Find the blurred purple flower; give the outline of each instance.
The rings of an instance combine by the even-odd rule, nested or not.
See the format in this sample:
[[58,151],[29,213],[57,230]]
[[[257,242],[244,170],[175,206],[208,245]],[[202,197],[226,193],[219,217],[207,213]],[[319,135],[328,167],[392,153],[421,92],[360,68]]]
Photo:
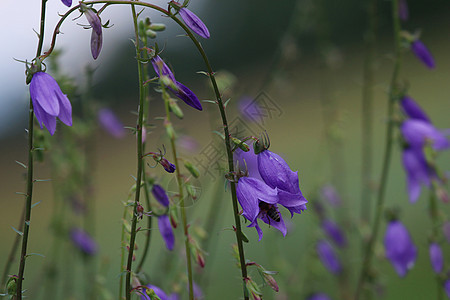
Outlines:
[[72,0],[61,0],[63,4],[67,6],[68,7],[70,7],[72,4]]
[[278,195],[279,199],[278,203],[286,207],[290,212],[292,217],[294,213],[300,213],[305,210],[307,201],[303,196],[299,186],[298,171],[293,172],[283,158],[276,154],[268,150],[264,150],[257,155],[258,169],[261,176],[267,185],[273,188],[277,188]]
[[98,119],[101,126],[111,135],[116,138],[121,138],[125,137],[126,133],[126,132],[123,125],[111,109],[107,108],[103,108],[98,111]]
[[329,238],[331,238],[337,246],[342,247],[346,246],[347,244],[347,240],[344,234],[337,224],[334,222],[330,220],[324,220],[322,223],[322,228]]
[[447,279],[444,283],[444,288],[447,296],[450,300],[450,279]]
[[447,222],[444,222],[442,230],[443,230],[443,233],[448,243],[450,243],[450,223],[449,221],[445,221]]
[[444,261],[442,250],[440,246],[436,243],[431,243],[429,247],[429,251],[430,261],[434,272],[438,274],[442,272],[443,268],[443,259]]
[[331,273],[336,274],[340,273],[342,269],[341,265],[332,246],[326,241],[324,240],[319,240],[316,246],[316,250],[319,257],[322,263]]
[[169,250],[173,250],[174,246],[175,240],[174,236],[169,217],[167,215],[163,215],[158,217],[158,224],[160,233],[164,240],[166,244],[167,249]]
[[428,165],[422,152],[412,148],[405,148],[403,151],[403,166],[405,170],[407,178],[407,188],[409,199],[411,203],[415,203],[418,199],[421,193],[422,185],[429,187],[431,186],[431,181],[435,174]]
[[187,135],[180,135],[177,140],[177,144],[182,148],[187,151],[192,153],[197,151],[199,147],[199,143],[193,138]]
[[420,106],[409,96],[406,95],[402,97],[401,104],[402,109],[407,116],[412,119],[422,120],[423,121],[431,124],[431,122],[429,118]]
[[241,98],[238,103],[238,106],[239,110],[243,117],[250,121],[261,121],[260,119],[265,116],[261,111],[261,109],[256,100],[251,97],[246,96],[246,97]]
[[70,232],[70,236],[72,241],[75,246],[85,254],[90,255],[95,255],[97,252],[97,247],[98,249],[97,243],[93,240],[91,236],[83,230],[79,228],[73,228]]
[[399,0],[398,7],[398,12],[399,18],[403,21],[407,21],[409,17],[409,12],[408,5],[406,0]]
[[326,185],[322,187],[320,191],[321,196],[329,202],[333,207],[337,207],[341,204],[342,200],[334,186],[330,185]]
[[91,53],[94,59],[97,59],[100,53],[102,46],[102,24],[100,19],[98,15],[94,10],[83,4],[82,3],[81,8],[89,23],[92,28],[91,39]]
[[415,119],[408,119],[402,123],[401,127],[401,131],[403,136],[405,140],[411,147],[416,148],[422,149],[427,143],[430,143],[434,150],[438,151],[446,149],[450,147],[450,142],[447,138],[445,134],[436,128],[431,124],[427,122],[421,120]]
[[194,299],[199,300],[203,299],[203,292],[201,288],[197,283],[193,282],[193,289]]
[[182,100],[188,105],[198,110],[202,111],[202,106],[197,96],[188,88],[181,83],[176,81],[175,77],[173,73],[164,61],[157,55],[151,59],[151,62],[155,71],[158,76],[166,76],[174,83],[178,90],[174,90],[172,87],[168,86],[168,89],[172,91],[178,98]]
[[[162,300],[169,300],[169,298],[165,292],[160,288],[156,286],[150,284],[146,286],[149,290],[153,290],[155,295],[157,296]],[[141,300],[151,300],[154,298],[147,295],[147,289],[145,289],[143,288],[141,292],[143,294],[139,295],[141,296]]]
[[434,59],[432,55],[428,49],[424,44],[423,42],[418,39],[411,43],[411,48],[412,52],[416,55],[416,57],[430,69],[431,69],[435,68],[435,64]]
[[192,12],[186,8],[182,7],[179,11],[179,13],[181,17],[187,26],[194,32],[200,36],[207,39],[211,36],[208,29],[205,24],[201,21],[201,19]]
[[394,267],[397,273],[400,277],[404,277],[410,269],[414,266],[417,256],[417,249],[412,240],[407,229],[401,222],[396,220],[397,221],[392,221],[388,224],[384,239],[384,243],[385,251],[386,256]]
[[331,298],[330,298],[324,293],[318,292],[320,293],[315,293],[311,295],[308,298],[307,296],[307,300],[331,300]]
[[63,94],[58,84],[49,74],[42,72],[38,72],[33,75],[30,84],[30,94],[32,101],[35,115],[42,130],[44,124],[52,136],[56,129],[56,117],[58,117],[62,122],[68,126],[72,126],[72,109],[71,104],[67,96]]
[[169,198],[166,192],[160,185],[156,184],[154,184],[152,188],[152,193],[155,198],[159,203],[165,207],[168,207],[170,203],[169,200]]

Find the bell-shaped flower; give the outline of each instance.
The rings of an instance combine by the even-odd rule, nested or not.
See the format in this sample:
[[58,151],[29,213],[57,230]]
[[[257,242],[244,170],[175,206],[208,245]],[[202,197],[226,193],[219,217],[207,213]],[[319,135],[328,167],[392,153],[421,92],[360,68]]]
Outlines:
[[429,251],[430,261],[434,272],[438,274],[442,272],[443,268],[444,261],[443,254],[441,247],[436,243],[434,242],[435,243],[431,243],[429,247]]
[[401,131],[404,138],[410,147],[422,149],[426,144],[431,144],[432,148],[437,151],[445,150],[450,147],[450,142],[444,133],[439,130],[429,123],[421,120],[415,119],[410,119],[403,122],[401,126]]
[[303,196],[299,186],[298,171],[293,172],[283,158],[276,154],[268,150],[264,150],[257,155],[258,167],[259,172],[266,184],[273,188],[277,188],[279,199],[278,203],[286,207],[291,213],[291,217],[295,213],[300,213],[305,210],[307,201]]
[[333,248],[328,242],[324,240],[319,240],[316,246],[316,250],[319,257],[322,263],[331,273],[336,274],[340,273],[342,271],[342,267],[340,261],[339,261],[334,249]]
[[424,154],[416,149],[412,148],[405,148],[403,152],[403,166],[405,170],[407,178],[407,188],[409,199],[411,203],[415,203],[418,199],[421,193],[422,185],[429,187],[431,186],[431,182],[435,175],[434,171],[429,167],[425,159]]
[[160,288],[157,286],[149,284],[150,285],[148,285],[140,291],[141,295],[140,294],[141,300],[153,300],[157,297],[154,296],[156,296],[161,300],[169,300],[169,298],[165,292]]
[[87,6],[83,4],[82,3],[81,8],[81,9],[86,17],[87,20],[92,28],[91,39],[91,53],[94,59],[97,59],[101,50],[102,46],[102,24],[100,18],[96,12]]
[[343,232],[336,223],[330,220],[324,220],[322,223],[322,228],[323,230],[327,235],[337,246],[342,247],[346,246],[347,244],[347,240]]
[[156,184],[155,183],[152,187],[152,193],[155,198],[159,203],[165,207],[168,207],[170,203],[169,200],[169,198],[166,192],[160,185]]
[[175,241],[174,234],[171,225],[169,217],[167,215],[163,215],[158,217],[158,225],[160,233],[164,240],[167,248],[169,250],[173,250]]
[[444,283],[444,289],[448,298],[450,299],[450,279],[447,279]]
[[384,244],[385,252],[386,256],[394,267],[397,273],[400,277],[404,277],[410,269],[414,266],[417,256],[417,249],[413,242],[407,229],[400,221],[396,220],[389,223],[384,237]]
[[70,232],[70,237],[74,245],[81,251],[85,254],[91,256],[96,254],[98,248],[97,243],[93,240],[91,236],[83,230],[79,228],[73,228]]
[[56,117],[58,117],[62,122],[68,126],[72,126],[72,109],[71,104],[67,96],[63,94],[57,82],[48,74],[44,72],[38,72],[33,75],[30,84],[30,94],[32,101],[35,115],[42,129],[44,124],[52,136],[56,129]]
[[201,21],[201,19],[188,9],[183,7],[179,11],[179,13],[181,17],[187,26],[194,32],[200,36],[207,39],[211,36],[208,29],[205,24]]
[[111,109],[107,108],[103,108],[98,111],[98,120],[101,126],[111,135],[116,138],[121,138],[125,137],[126,133],[124,126]]
[[414,119],[421,120],[423,121],[431,124],[431,122],[429,118],[422,108],[409,96],[405,95],[401,100],[400,104],[403,111],[409,118]]
[[158,55],[150,59],[154,69],[158,77],[163,76],[167,76],[175,85],[176,89],[168,85],[168,89],[172,91],[177,97],[183,101],[188,105],[198,110],[202,111],[202,106],[197,96],[188,88],[180,82],[176,81],[175,77],[173,73],[167,65]]
[[423,42],[418,39],[416,39],[416,40],[412,42],[410,47],[412,51],[418,59],[430,69],[436,68],[435,67],[435,62],[433,57],[431,53],[428,49]]

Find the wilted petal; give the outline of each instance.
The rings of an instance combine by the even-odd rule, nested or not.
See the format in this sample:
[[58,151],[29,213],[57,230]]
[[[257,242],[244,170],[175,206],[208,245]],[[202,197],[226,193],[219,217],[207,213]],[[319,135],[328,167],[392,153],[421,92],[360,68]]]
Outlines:
[[325,240],[321,240],[317,243],[316,250],[320,259],[322,263],[331,273],[336,274],[340,273],[342,269],[341,265],[332,246],[326,241]]
[[441,247],[436,243],[431,243],[429,247],[429,249],[430,261],[434,272],[437,273],[441,273],[443,269],[443,255]]
[[199,17],[197,16],[192,12],[186,8],[180,8],[179,13],[181,17],[187,26],[193,31],[199,35],[204,38],[209,38],[210,34],[208,29],[205,24],[201,21]]
[[152,193],[156,200],[162,205],[166,207],[168,207],[170,203],[169,200],[169,198],[166,192],[160,185],[156,184],[154,184],[152,188]]
[[431,123],[430,119],[429,118],[423,110],[412,98],[408,96],[404,96],[401,101],[401,106],[403,110],[408,117],[412,119],[416,119],[424,121],[424,122]]
[[347,240],[343,232],[336,223],[330,220],[324,220],[322,223],[322,228],[329,238],[331,238],[337,246],[342,247],[346,246],[347,242]]
[[411,49],[418,59],[422,61],[428,68],[433,69],[435,66],[434,58],[428,49],[421,40],[416,40],[411,43]]
[[417,249],[410,237],[409,233],[405,226],[399,221],[392,221],[388,224],[384,240],[384,244],[386,257],[388,258],[393,266],[400,277],[404,277],[410,269],[414,266],[417,256]]
[[122,138],[124,137],[126,133],[123,125],[111,109],[107,108],[103,108],[98,111],[98,119],[101,126],[110,134],[114,137],[117,138]]
[[90,235],[83,230],[78,228],[73,228],[70,233],[71,239],[75,246],[79,249],[84,253],[88,255],[92,255],[96,254],[97,250],[97,246],[96,242],[92,239]]
[[158,224],[160,233],[164,240],[166,244],[167,249],[169,250],[173,250],[175,241],[174,236],[169,217],[167,215],[163,215],[163,216],[158,217]]

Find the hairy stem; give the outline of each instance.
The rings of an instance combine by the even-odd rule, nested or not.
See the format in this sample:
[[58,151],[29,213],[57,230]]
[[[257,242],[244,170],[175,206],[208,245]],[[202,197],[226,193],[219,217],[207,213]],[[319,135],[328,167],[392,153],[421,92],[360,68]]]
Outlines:
[[398,15],[398,0],[392,0],[392,7],[393,25],[395,49],[395,55],[394,68],[390,86],[388,104],[388,113],[386,133],[386,141],[381,175],[380,180],[380,186],[377,195],[377,200],[375,210],[375,216],[370,237],[364,252],[364,257],[356,289],[355,300],[359,299],[365,283],[368,278],[370,272],[375,243],[377,239],[382,215],[384,207],[386,189],[388,178],[388,174],[391,158],[393,140],[394,124],[393,120],[394,106],[399,97],[398,88],[398,79],[401,63],[401,50],[400,21]]

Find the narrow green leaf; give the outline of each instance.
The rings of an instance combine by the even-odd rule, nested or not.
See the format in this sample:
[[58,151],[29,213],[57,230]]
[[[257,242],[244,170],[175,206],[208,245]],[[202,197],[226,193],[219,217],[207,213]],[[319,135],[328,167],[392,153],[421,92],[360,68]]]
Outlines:
[[27,254],[26,257],[33,256],[39,256],[44,258],[46,257],[42,254],[38,253],[29,253],[31,254]]
[[195,73],[204,75],[208,77],[209,77],[209,73],[205,71],[198,71]]
[[226,108],[231,99],[232,98],[230,98],[226,100],[224,104],[225,109]]
[[23,236],[23,232],[22,232],[18,230],[12,226],[10,227],[18,234],[22,236]]
[[39,202],[32,204],[31,208],[33,208],[39,204],[40,203],[42,202],[40,200]]
[[15,161],[15,162],[24,168],[27,169],[27,167],[24,163],[17,161]]

